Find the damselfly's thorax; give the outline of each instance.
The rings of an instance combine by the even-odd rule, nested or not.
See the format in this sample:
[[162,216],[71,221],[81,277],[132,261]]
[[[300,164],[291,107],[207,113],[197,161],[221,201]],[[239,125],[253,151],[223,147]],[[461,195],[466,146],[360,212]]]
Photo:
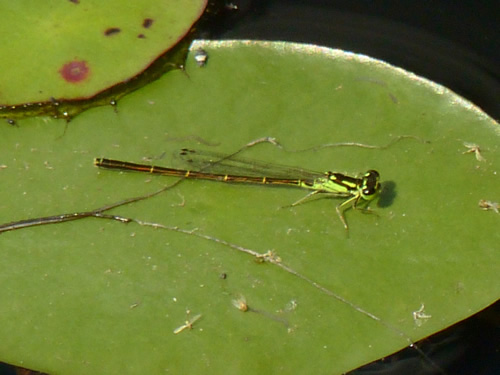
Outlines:
[[369,170],[360,178],[353,177],[335,172],[326,172],[325,174],[323,190],[330,192],[342,193],[346,195],[356,196],[364,200],[371,200],[375,198],[381,189],[380,180],[380,176],[378,172],[374,170]]

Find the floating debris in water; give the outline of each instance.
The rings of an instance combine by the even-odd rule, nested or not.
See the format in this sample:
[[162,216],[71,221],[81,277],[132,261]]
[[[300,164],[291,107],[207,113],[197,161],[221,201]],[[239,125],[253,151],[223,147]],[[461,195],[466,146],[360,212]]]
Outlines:
[[207,63],[208,59],[208,55],[206,51],[200,48],[195,51],[194,56],[196,63],[199,67],[204,67]]

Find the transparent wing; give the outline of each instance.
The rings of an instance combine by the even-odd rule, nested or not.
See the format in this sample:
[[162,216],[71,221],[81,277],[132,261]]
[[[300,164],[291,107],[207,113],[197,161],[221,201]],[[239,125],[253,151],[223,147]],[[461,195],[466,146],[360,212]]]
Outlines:
[[247,158],[208,151],[204,151],[188,149],[183,149],[178,152],[179,157],[186,163],[188,169],[201,171],[205,172],[248,176],[305,179],[313,179],[324,175],[324,173],[283,165],[266,162]]

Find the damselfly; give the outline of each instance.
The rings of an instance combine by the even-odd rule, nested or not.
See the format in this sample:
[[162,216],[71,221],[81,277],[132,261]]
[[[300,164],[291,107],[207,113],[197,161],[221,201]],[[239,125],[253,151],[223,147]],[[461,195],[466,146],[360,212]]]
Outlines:
[[[337,213],[346,230],[348,227],[343,211],[350,206],[356,208],[359,203],[373,200],[381,190],[380,175],[376,170],[369,170],[360,177],[352,177],[341,173],[328,171],[323,173],[303,170],[297,168],[281,166],[258,161],[238,160],[240,166],[237,171],[225,170],[218,172],[210,171],[213,169],[230,168],[226,163],[231,157],[219,157],[208,162],[198,170],[181,169],[134,163],[103,158],[96,158],[93,163],[100,168],[112,169],[124,171],[135,171],[168,176],[175,176],[183,178],[212,180],[224,182],[269,185],[295,186],[312,191],[306,196],[291,205],[298,205],[314,195],[319,194],[346,199],[336,207]],[[197,152],[189,149],[183,149],[180,154],[186,157],[199,156]]]

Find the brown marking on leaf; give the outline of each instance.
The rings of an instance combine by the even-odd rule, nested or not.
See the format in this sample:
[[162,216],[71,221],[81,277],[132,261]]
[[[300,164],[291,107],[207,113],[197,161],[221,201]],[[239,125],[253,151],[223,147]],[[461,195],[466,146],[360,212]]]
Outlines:
[[121,29],[116,27],[112,27],[105,30],[104,33],[105,36],[109,36],[120,33],[121,31]]
[[80,2],[79,0],[69,0],[70,2],[78,5]]
[[143,39],[147,37],[143,34],[139,34],[137,37]]
[[71,61],[63,65],[59,72],[65,81],[72,83],[78,83],[84,80],[88,77],[90,70],[88,65],[86,61],[82,60],[83,61],[78,61],[74,60],[76,61]]
[[151,27],[154,21],[153,19],[149,18],[145,18],[143,21],[143,22],[142,26],[147,29]]

